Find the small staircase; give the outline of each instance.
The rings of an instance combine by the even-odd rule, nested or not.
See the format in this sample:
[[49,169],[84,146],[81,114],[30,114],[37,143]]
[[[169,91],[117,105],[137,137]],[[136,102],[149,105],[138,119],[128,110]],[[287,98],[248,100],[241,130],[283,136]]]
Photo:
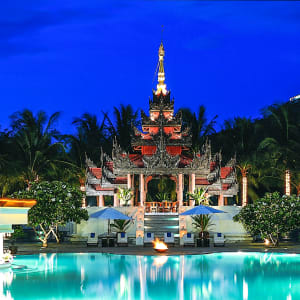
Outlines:
[[145,213],[144,218],[144,229],[145,233],[148,232],[153,232],[156,239],[156,237],[157,237],[162,240],[163,240],[165,232],[169,232],[174,233],[175,241],[176,244],[180,243],[179,242],[179,217],[177,213]]

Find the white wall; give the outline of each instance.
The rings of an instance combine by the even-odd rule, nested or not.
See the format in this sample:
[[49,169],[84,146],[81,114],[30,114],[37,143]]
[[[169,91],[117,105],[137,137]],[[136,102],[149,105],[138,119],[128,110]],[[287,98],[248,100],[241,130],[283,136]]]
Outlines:
[[[87,237],[89,233],[94,232],[98,235],[104,233],[108,231],[108,222],[109,221],[96,218],[89,218],[89,220],[87,221],[83,221],[79,224],[77,226],[77,234],[75,235],[81,236],[85,236]],[[130,216],[134,219],[135,219],[136,214],[137,210],[137,207],[115,207],[113,208],[123,213]],[[135,238],[136,230],[136,221],[134,220],[131,224],[131,225],[127,231],[128,235],[130,236],[134,236]],[[105,208],[93,207],[89,207],[91,208],[87,208],[89,215],[96,212],[101,210]]]
[[[212,233],[215,232],[219,232],[224,233],[228,240],[239,240],[243,239],[247,237],[247,233],[241,224],[233,221],[232,218],[240,211],[241,207],[235,206],[215,206],[214,208],[227,212],[225,213],[212,214],[212,222],[214,225],[208,230]],[[91,218],[90,217],[88,221],[84,221],[77,225],[77,232],[76,236],[87,237],[89,233],[94,232],[97,234],[101,234],[107,232],[107,227],[108,221],[106,220]],[[125,214],[130,215],[134,220],[137,211],[137,207],[116,207],[114,208]],[[192,224],[192,220],[190,216],[185,216],[186,226],[188,232],[196,232]],[[136,226],[136,222],[135,220],[127,232],[129,236],[135,236]],[[91,207],[87,208],[89,215],[102,209],[98,207]],[[193,207],[185,207],[185,210],[191,209]]]
[[[228,239],[235,240],[240,240],[248,237],[248,235],[241,223],[234,222],[232,218],[237,214],[238,214],[242,207],[236,206],[214,206],[215,209],[221,210],[226,213],[222,213],[212,214],[212,222],[214,225],[209,228],[209,233],[219,232],[224,234]],[[190,216],[186,216],[186,223],[188,232],[196,232],[192,224],[192,219]],[[193,207],[188,207],[187,210]]]
[[1,207],[0,210],[0,224],[6,225],[7,224],[27,224],[28,219],[27,217],[27,213],[30,208],[20,207],[16,208],[10,207]]

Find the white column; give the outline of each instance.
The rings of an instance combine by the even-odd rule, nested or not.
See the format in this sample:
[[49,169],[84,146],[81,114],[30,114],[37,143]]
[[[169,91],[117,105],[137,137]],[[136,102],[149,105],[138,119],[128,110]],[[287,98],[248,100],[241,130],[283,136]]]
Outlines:
[[285,172],[285,195],[290,196],[291,194],[291,189],[290,170],[287,169]]
[[218,199],[218,206],[224,206],[224,197],[221,191]]
[[114,192],[114,207],[118,207],[119,205],[119,200],[116,192]]
[[144,175],[142,174],[140,174],[140,206],[144,206],[144,200],[145,190]]
[[183,204],[183,174],[181,173],[179,174],[178,175],[178,184],[177,199],[179,206],[182,206]]
[[[189,179],[189,191],[190,193],[194,193],[195,189],[195,174],[193,173],[194,174],[190,174]],[[194,200],[190,200],[189,203],[190,206],[194,206],[195,202]]]
[[191,174],[191,185],[192,193],[194,193],[195,189],[195,174]]
[[104,207],[104,196],[102,193],[99,197],[99,207]]
[[[131,174],[127,174],[127,187],[128,189],[132,189],[132,185]],[[130,202],[129,200],[130,206],[133,206],[133,191],[131,191],[132,196]]]
[[127,185],[128,189],[131,189],[131,174],[127,174]]
[[246,206],[247,205],[248,187],[247,176],[243,176],[242,179],[242,206]]

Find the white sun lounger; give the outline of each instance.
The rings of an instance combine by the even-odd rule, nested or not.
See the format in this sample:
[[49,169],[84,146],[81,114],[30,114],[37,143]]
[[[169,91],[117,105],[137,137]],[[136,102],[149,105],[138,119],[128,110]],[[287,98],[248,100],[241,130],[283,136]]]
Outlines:
[[164,242],[167,244],[173,244],[173,245],[175,244],[174,233],[169,232],[165,232],[167,233],[164,233]]
[[191,233],[189,232],[183,235],[183,245],[186,246],[195,246],[194,233]]
[[225,237],[223,233],[215,233],[214,236],[214,246],[225,246]]
[[94,245],[96,245],[97,247],[98,243],[98,236],[93,232],[94,233],[90,233],[88,236],[87,242],[87,246]]

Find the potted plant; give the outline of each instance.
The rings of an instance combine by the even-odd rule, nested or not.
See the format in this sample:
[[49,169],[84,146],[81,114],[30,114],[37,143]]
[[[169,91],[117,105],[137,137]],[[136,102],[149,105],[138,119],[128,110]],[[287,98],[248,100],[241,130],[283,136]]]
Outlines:
[[158,192],[156,195],[156,199],[160,202],[161,202],[165,201],[170,200],[170,196],[169,193],[165,192]]
[[133,194],[132,196],[132,190],[128,188],[123,188],[119,187],[118,190],[118,197],[120,201],[120,204],[123,204],[125,206],[129,206],[128,203],[132,198]]
[[209,200],[206,195],[207,189],[201,188],[197,188],[199,189],[195,189],[193,193],[187,193],[187,195],[191,197],[195,202],[195,205],[200,205],[200,204],[204,205],[208,205],[209,204]]
[[9,249],[11,254],[16,254],[18,249],[18,248],[15,244],[15,243],[18,238],[22,238],[24,236],[24,232],[22,227],[21,226],[17,226],[14,228],[14,232],[11,234],[10,239],[10,244]]
[[195,215],[197,216],[192,216],[192,220],[193,220],[192,224],[195,228],[196,230],[200,230],[199,235],[199,237],[203,246],[209,246],[209,234],[208,229],[212,226],[214,225],[211,220],[211,215]]
[[118,233],[123,233],[123,232],[125,233],[127,229],[128,229],[131,224],[131,221],[133,220],[125,220],[119,219],[115,219],[113,224],[111,224],[111,228],[115,229]]
[[120,245],[124,245],[128,246],[128,238],[126,234],[126,230],[128,229],[131,224],[131,219],[129,220],[115,219],[113,224],[111,224],[111,228],[114,228],[117,232],[117,242],[118,246]]

